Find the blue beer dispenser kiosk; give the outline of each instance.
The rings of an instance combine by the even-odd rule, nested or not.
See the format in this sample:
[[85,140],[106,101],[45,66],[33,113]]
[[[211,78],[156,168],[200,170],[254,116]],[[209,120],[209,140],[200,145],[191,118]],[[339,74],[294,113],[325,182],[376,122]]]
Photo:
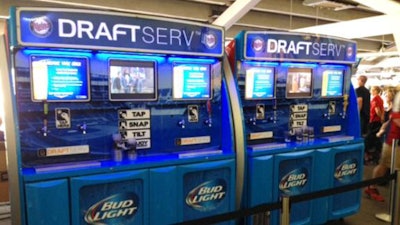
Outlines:
[[6,112],[16,124],[12,129],[7,131],[8,141],[16,143],[16,148],[9,151],[18,158],[10,163],[10,167],[18,170],[19,195],[14,195],[12,204],[21,210],[12,212],[15,223],[26,225],[151,224],[155,225],[176,223],[232,211],[236,208],[236,168],[234,136],[228,93],[229,89],[224,73],[223,58],[224,54],[224,30],[220,27],[198,23],[104,11],[52,8],[12,8],[9,23],[9,40],[12,69],[14,73],[7,78],[14,90],[4,96],[13,103]]
[[[362,180],[363,154],[363,142],[360,136],[356,96],[350,81],[352,65],[356,60],[356,43],[348,40],[307,34],[264,31],[242,31],[227,47],[227,53],[237,84],[241,99],[247,152],[246,156],[245,189],[243,203],[248,207],[279,201],[283,195],[292,196],[335,187]],[[291,204],[290,224],[321,224],[356,213],[360,206],[360,190]],[[280,224],[280,212],[277,210],[252,216],[246,220],[248,224]]]

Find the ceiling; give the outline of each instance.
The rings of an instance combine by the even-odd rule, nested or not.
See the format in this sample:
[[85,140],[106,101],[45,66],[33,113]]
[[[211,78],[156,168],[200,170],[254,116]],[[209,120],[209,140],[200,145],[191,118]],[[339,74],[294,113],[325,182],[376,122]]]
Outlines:
[[[231,6],[240,2],[250,8],[240,8],[238,14],[236,10],[223,15],[231,17],[231,25],[226,26],[226,37],[227,41],[231,40],[242,30],[263,30],[288,31],[320,25],[332,24],[345,21],[350,21],[368,18],[372,18],[385,15],[385,10],[378,8],[371,8],[372,1],[379,2],[380,6],[384,2],[388,2],[394,4],[400,8],[400,1],[386,0],[356,0],[352,1],[348,0],[235,0],[124,0],[70,0],[66,1],[56,0],[0,0],[0,17],[7,17],[9,6],[33,6],[81,8],[89,8],[149,15],[181,19],[205,23],[212,23],[219,18]],[[353,39],[357,41],[358,53],[370,53],[396,50],[394,36],[393,34],[383,34]],[[364,29],[373,30],[377,28],[365,24]],[[363,5],[359,3],[364,1],[368,4]],[[392,21],[392,27],[395,26],[395,21]]]

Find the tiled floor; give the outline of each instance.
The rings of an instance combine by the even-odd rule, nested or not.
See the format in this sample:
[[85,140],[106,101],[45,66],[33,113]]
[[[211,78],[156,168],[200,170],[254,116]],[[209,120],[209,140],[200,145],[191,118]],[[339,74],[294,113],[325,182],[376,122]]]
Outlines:
[[[380,220],[379,220],[374,216],[378,213],[389,213],[389,185],[379,187],[379,189],[385,198],[386,202],[377,202],[367,198],[363,195],[361,203],[361,210],[357,214],[335,221],[331,221],[326,225],[386,225],[391,224]],[[364,166],[364,179],[369,179],[371,176],[371,172],[374,166]],[[8,217],[8,219],[0,219],[0,225],[11,225],[11,221]],[[16,223],[12,225],[17,225]]]

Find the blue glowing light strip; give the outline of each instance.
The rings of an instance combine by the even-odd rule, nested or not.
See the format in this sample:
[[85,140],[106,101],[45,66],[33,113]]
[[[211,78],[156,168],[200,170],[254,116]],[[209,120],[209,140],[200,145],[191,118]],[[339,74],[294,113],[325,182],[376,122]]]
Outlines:
[[204,58],[193,58],[175,57],[169,57],[168,60],[168,62],[172,63],[175,62],[184,62],[199,63],[203,63],[212,64],[216,62],[217,61],[216,59]]
[[90,52],[86,51],[65,51],[51,50],[47,50],[29,49],[24,49],[23,52],[26,55],[36,54],[56,56],[78,56],[87,57],[91,57],[94,55]]
[[317,67],[318,65],[319,64],[311,63],[281,63],[282,66],[287,67]]
[[128,59],[135,60],[141,60],[146,61],[144,60],[152,61],[156,61],[159,63],[161,63],[165,61],[165,57],[161,56],[153,55],[133,54],[129,54],[111,53],[99,53],[95,55],[97,56],[96,57],[101,60],[116,59],[123,59],[130,60]]
[[321,68],[328,69],[344,69],[347,67],[343,65],[328,64],[324,64],[326,65],[321,65]]
[[243,63],[253,66],[278,66],[279,64],[280,63],[274,62],[270,62],[254,61],[246,61]]

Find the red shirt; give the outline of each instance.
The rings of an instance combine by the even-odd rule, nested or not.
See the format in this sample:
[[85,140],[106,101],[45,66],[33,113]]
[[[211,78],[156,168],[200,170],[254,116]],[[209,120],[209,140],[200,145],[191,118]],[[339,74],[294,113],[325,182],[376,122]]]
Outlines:
[[[390,121],[390,127],[385,141],[388,145],[392,145],[393,139],[400,139],[400,127],[399,127],[392,121]],[[391,116],[390,115],[391,120],[396,119],[400,119],[400,92],[398,93],[397,93],[393,101],[393,104]]]
[[379,108],[382,114],[383,112],[384,114],[384,104],[382,98],[378,95],[377,95],[373,97],[370,103],[370,123],[373,122],[382,122],[381,117],[376,114],[375,108]]

